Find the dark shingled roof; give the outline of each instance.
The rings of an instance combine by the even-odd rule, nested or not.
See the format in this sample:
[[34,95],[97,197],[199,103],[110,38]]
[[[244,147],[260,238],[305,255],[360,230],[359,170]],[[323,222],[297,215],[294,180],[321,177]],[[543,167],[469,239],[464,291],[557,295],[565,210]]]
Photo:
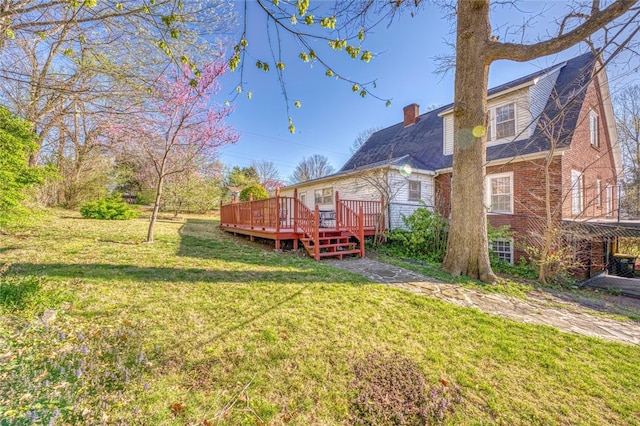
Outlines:
[[[453,103],[420,115],[414,125],[404,127],[402,122],[374,133],[346,163],[340,170],[338,174],[380,163],[389,162],[408,155],[412,160],[411,167],[435,171],[452,166],[452,155],[443,155],[443,119],[439,114],[452,108]],[[593,53],[587,53],[567,61],[562,67],[541,118],[546,121],[550,116],[556,124],[547,128],[554,130],[554,137],[559,147],[568,146],[570,142],[596,61]],[[538,126],[530,138],[509,143],[487,147],[487,160],[494,160],[541,152],[549,149],[549,140]],[[528,82],[557,68],[556,65],[517,79],[489,90],[489,95],[502,92]]]

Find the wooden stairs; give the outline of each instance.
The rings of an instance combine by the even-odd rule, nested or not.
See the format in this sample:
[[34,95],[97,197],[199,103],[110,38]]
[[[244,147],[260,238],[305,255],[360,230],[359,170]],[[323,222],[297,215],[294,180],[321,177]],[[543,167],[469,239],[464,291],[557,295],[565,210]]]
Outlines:
[[317,243],[317,252],[316,249],[316,243],[313,238],[303,237],[300,240],[311,257],[317,260],[324,257],[338,257],[341,261],[345,255],[362,255],[362,250],[358,246],[357,242],[352,241],[352,233],[338,230],[323,230],[318,232]]

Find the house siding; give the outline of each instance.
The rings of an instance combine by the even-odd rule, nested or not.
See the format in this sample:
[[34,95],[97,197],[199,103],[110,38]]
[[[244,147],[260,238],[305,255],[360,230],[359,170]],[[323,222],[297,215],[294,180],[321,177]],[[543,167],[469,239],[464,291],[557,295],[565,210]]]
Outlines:
[[[488,145],[494,145],[506,143],[515,140],[527,139],[532,135],[530,127],[532,120],[531,108],[529,96],[529,88],[510,93],[490,100],[487,105],[489,109],[499,106],[511,103],[515,103],[515,117],[516,121],[515,138],[511,138],[488,141]],[[454,120],[453,113],[449,113],[443,116],[444,133],[443,138],[443,151],[444,155],[450,155],[453,153],[454,135]]]
[[[391,170],[388,175],[380,169],[372,171],[364,171],[359,175],[338,177],[315,183],[307,184],[302,183],[297,186],[299,199],[301,194],[305,194],[305,203],[309,209],[315,209],[315,202],[314,191],[323,188],[332,187],[332,202],[328,204],[320,204],[319,209],[324,210],[335,210],[335,194],[337,190],[341,199],[374,201],[380,200],[382,193],[371,182],[377,180],[379,186],[386,187],[385,179],[388,179],[391,198],[389,205],[388,218],[388,225],[390,229],[403,226],[403,215],[407,216],[423,205],[420,201],[409,201],[409,193],[408,180],[417,180],[421,182],[421,191],[420,198],[428,206],[433,206],[434,192],[433,176],[424,173],[414,172],[408,178],[403,176],[397,170]],[[281,196],[294,197],[294,186],[281,190]]]
[[[412,214],[416,209],[425,205],[433,210],[434,200],[434,180],[432,176],[418,173],[414,173],[408,178],[401,175],[395,170],[390,175],[390,187],[394,188],[389,206],[389,225],[390,229],[403,228],[404,224],[403,218]],[[409,201],[409,188],[408,181],[418,179],[421,183],[421,192],[420,197],[421,201]]]
[[[302,184],[298,187],[298,197],[300,198],[301,194],[305,194],[305,203],[308,208],[315,209],[315,190],[332,187],[332,194],[331,203],[318,204],[320,209],[334,209],[336,190],[339,194],[340,198],[345,199],[370,200],[380,200],[380,193],[365,180],[357,177],[344,177],[341,179],[332,179],[310,184]],[[293,197],[294,193],[294,186],[281,190],[281,195],[286,196]]]
[[[607,126],[611,124],[606,122],[605,112],[602,106],[602,94],[598,88],[598,76],[588,86],[585,98],[571,142],[570,149],[563,157],[562,163],[563,179],[562,183],[565,193],[571,194],[571,170],[580,171],[583,175],[583,208],[580,214],[572,214],[571,196],[565,198],[562,211],[563,219],[569,220],[573,219],[580,220],[595,218],[607,218],[605,189],[609,184],[613,188],[612,201],[612,218],[617,215],[617,179]],[[598,131],[599,147],[591,146],[589,119],[589,115],[592,110],[598,115]],[[598,204],[597,183],[598,179],[600,181],[602,206]]]
[[530,102],[530,110],[532,118],[530,125],[530,134],[533,134],[536,128],[539,119],[548,101],[557,80],[557,78],[560,73],[561,67],[556,70],[540,78],[536,84],[531,87],[529,92]]

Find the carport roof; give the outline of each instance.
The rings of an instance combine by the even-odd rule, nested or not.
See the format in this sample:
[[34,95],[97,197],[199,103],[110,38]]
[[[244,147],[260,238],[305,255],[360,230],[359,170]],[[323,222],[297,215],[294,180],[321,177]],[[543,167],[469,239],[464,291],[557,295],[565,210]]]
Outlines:
[[587,222],[567,221],[563,221],[563,230],[578,236],[591,237],[613,237],[636,238],[640,238],[640,221],[622,221],[618,222],[608,221],[591,221]]

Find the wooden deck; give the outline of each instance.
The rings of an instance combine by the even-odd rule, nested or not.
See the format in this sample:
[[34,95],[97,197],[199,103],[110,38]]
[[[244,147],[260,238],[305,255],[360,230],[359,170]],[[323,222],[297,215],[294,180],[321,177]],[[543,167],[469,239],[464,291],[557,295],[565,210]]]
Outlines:
[[382,210],[383,201],[340,200],[336,192],[335,210],[330,211],[311,210],[296,197],[282,197],[278,195],[268,199],[233,203],[221,206],[220,225],[223,230],[237,234],[248,235],[252,241],[256,237],[275,241],[275,249],[280,250],[282,241],[292,241],[295,250],[301,242],[312,257],[318,260],[322,257],[332,256],[341,258],[348,254],[356,254],[363,257],[365,253],[364,238],[375,234],[384,228],[385,219]]

